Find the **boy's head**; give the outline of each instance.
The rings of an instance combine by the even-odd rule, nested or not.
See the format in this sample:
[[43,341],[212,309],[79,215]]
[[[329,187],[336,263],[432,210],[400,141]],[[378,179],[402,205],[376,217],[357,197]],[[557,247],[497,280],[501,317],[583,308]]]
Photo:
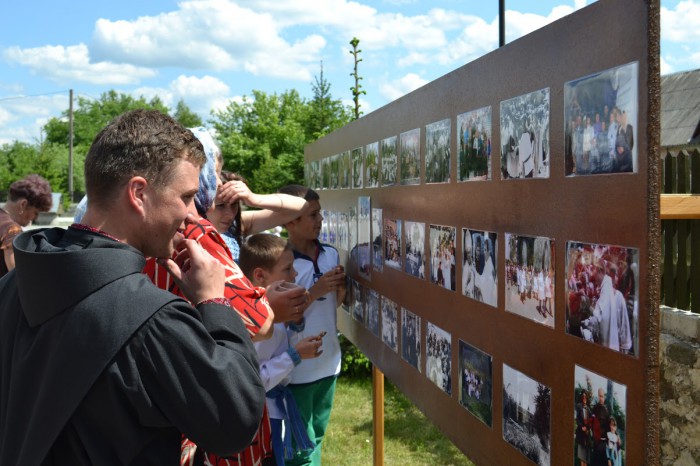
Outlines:
[[317,239],[320,232],[323,219],[321,212],[320,197],[315,191],[307,187],[300,185],[288,185],[278,190],[281,193],[303,198],[307,201],[308,206],[299,217],[289,222],[284,225],[288,231],[290,239],[294,242],[303,241],[311,241]]
[[269,234],[261,233],[250,236],[241,246],[239,262],[242,271],[254,285],[265,287],[276,281],[282,280],[293,283],[297,274],[293,266],[294,258],[291,246],[282,238]]

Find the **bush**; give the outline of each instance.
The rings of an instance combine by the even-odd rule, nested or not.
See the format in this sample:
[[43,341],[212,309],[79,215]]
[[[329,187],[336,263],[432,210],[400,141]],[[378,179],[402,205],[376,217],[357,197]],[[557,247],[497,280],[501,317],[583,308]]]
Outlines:
[[342,356],[342,373],[351,378],[366,378],[371,376],[371,369],[372,365],[369,359],[343,335],[339,333],[339,339]]

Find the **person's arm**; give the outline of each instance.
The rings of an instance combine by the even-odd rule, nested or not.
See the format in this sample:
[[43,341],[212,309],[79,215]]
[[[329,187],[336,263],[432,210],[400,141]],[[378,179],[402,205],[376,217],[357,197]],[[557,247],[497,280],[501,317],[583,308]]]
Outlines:
[[[290,346],[286,337],[274,352],[279,354],[273,356],[266,360],[260,360],[260,376],[266,391],[267,392],[282,382],[303,359],[308,359],[316,357],[321,354],[322,337],[318,336],[312,336],[303,339],[294,346]],[[256,348],[260,345],[264,345],[268,343],[256,343]]]
[[14,251],[11,245],[3,250],[4,254],[4,261],[8,271],[14,270],[15,266]]

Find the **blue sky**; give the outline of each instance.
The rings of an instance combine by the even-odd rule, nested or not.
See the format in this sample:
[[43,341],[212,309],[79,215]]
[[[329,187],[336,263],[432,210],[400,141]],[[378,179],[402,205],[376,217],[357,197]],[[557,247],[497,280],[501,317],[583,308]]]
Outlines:
[[[172,109],[181,98],[207,121],[212,109],[224,108],[231,99],[239,99],[257,89],[273,94],[296,88],[304,97],[311,97],[311,84],[323,60],[324,74],[331,84],[331,94],[350,103],[352,60],[349,42],[355,36],[360,39],[362,85],[367,94],[362,97],[362,109],[366,114],[498,47],[498,0],[211,0],[123,0],[119,2],[25,0],[6,4],[0,19],[0,144],[16,140],[31,142],[40,140],[42,124],[68,107],[68,89],[73,89],[76,95],[94,99],[109,89],[149,98],[157,94]],[[661,0],[662,41],[661,48],[662,74],[700,68],[700,0]],[[584,0],[506,0],[506,37],[507,43],[593,2]]]

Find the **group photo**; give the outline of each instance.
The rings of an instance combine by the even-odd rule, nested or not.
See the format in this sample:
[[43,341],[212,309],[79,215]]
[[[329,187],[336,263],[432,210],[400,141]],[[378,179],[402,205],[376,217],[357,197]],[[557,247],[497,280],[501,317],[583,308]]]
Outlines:
[[363,188],[364,184],[364,157],[362,148],[356,148],[351,151],[352,171],[352,183],[350,187],[354,189],[359,189]]
[[403,185],[413,185],[420,184],[421,173],[420,154],[420,127],[400,134],[399,143],[399,155],[400,183]]
[[386,266],[399,270],[402,270],[401,249],[401,220],[388,219],[384,219],[384,262]]
[[366,309],[366,316],[365,325],[376,338],[380,336],[379,332],[380,304],[380,295],[375,289],[369,289],[367,294]]
[[430,322],[427,322],[426,329],[426,376],[437,386],[448,395],[451,396],[452,392],[451,365],[451,334]]
[[391,349],[395,352],[398,352],[398,305],[393,301],[382,295],[381,304],[381,310],[382,318],[381,329],[382,341]]
[[492,111],[490,106],[464,113],[457,116],[457,127],[459,148],[458,153],[458,160],[457,177],[458,181],[468,181],[477,180],[486,181],[491,179],[491,155],[492,133]]
[[402,311],[401,324],[402,328],[401,337],[401,354],[403,359],[420,372],[422,372],[421,365],[421,317],[402,307]]
[[405,272],[420,279],[425,279],[425,224],[421,222],[404,221],[406,238],[405,239],[405,248],[406,252],[405,259]]
[[436,284],[451,291],[455,291],[456,263],[455,255],[456,253],[456,227],[437,225],[430,225],[430,259],[431,263],[430,276],[431,283]]
[[492,389],[493,385],[492,376],[492,357],[486,353],[460,339],[459,344],[459,403],[473,415],[489,427],[492,425]]
[[397,156],[397,136],[391,136],[393,137],[386,138],[381,141],[381,153],[380,157],[381,163],[381,184],[383,187],[390,186],[397,184],[398,163]]
[[383,224],[382,217],[383,213],[381,208],[371,208],[372,222],[371,230],[372,234],[372,265],[374,270],[381,272],[383,269],[383,239],[382,241]]
[[371,200],[369,196],[358,196],[358,203],[357,232],[358,238],[357,253],[355,256],[359,275],[368,280],[370,279],[372,266],[371,265]]
[[451,119],[447,119],[426,125],[425,168],[426,183],[446,183],[450,181],[451,151],[451,140],[450,136],[451,128]]
[[365,175],[364,179],[365,187],[370,188],[374,188],[379,187],[379,142],[375,142],[365,146],[364,151],[364,163]]

